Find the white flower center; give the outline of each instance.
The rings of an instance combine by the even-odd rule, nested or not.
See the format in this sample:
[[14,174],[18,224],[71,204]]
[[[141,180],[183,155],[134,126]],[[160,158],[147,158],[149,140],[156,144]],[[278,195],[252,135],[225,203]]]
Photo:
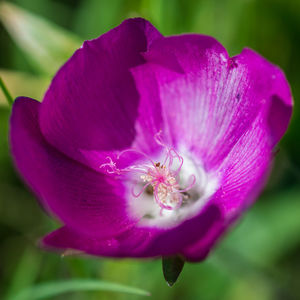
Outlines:
[[122,169],[117,168],[116,163],[108,156],[109,162],[101,165],[100,168],[106,168],[107,173],[111,174],[122,175],[130,191],[128,195],[128,207],[129,213],[140,219],[139,225],[144,226],[171,227],[178,225],[181,222],[196,215],[207,202],[216,189],[217,185],[217,181],[211,175],[206,173],[200,162],[194,160],[188,156],[180,156],[176,150],[165,145],[160,138],[160,132],[154,136],[155,140],[164,150],[162,155],[153,159],[147,155],[137,150],[131,149],[124,150],[117,156],[117,160],[126,153],[134,153],[140,155],[142,159],[127,167]]

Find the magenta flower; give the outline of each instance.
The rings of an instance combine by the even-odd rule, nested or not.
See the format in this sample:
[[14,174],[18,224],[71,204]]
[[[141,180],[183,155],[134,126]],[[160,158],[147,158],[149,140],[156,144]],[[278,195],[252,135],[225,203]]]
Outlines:
[[153,257],[179,254],[189,261],[203,260],[217,240],[228,228],[255,200],[266,181],[274,153],[274,148],[286,130],[290,119],[292,108],[292,98],[289,86],[282,71],[251,50],[245,49],[237,56],[230,58],[224,47],[211,37],[195,34],[164,37],[148,22],[142,19],[130,19],[95,40],[85,42],[55,76],[42,102],[22,97],[15,100],[11,120],[11,147],[16,166],[26,182],[30,186],[45,208],[65,225],[44,238],[42,242],[44,246],[56,249],[74,249],[93,255],[117,257]]

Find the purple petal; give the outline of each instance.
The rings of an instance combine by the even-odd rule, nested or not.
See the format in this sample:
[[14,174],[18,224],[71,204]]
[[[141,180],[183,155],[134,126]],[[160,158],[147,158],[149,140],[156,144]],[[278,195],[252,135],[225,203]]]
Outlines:
[[46,209],[51,211],[65,224],[89,236],[109,236],[118,234],[126,230],[135,224],[137,220],[129,219],[126,212],[126,202],[124,198],[124,188],[121,183],[105,176],[67,157],[46,142],[40,131],[38,120],[38,116],[41,105],[39,102],[26,98],[19,98],[14,102],[11,120],[11,145],[15,163],[23,178],[36,194]]
[[135,227],[112,239],[105,240],[103,239],[90,238],[66,227],[61,228],[47,235],[42,241],[43,246],[58,249],[73,249],[81,251],[88,254],[115,257],[152,257],[166,255],[177,254],[185,247],[207,235],[216,224],[220,222],[220,214],[216,206],[209,206],[199,217],[188,221],[172,230],[166,230],[155,228],[141,228]]
[[258,196],[266,181],[273,156],[272,149],[272,144],[270,140],[271,128],[268,126],[267,117],[269,111],[265,106],[265,110],[260,113],[250,127],[234,146],[217,171],[222,174],[223,178],[220,184],[220,188],[210,201],[219,207],[223,218],[223,222],[218,222],[205,237],[199,239],[197,242],[190,245],[183,250],[182,254],[190,261],[198,261],[203,260],[220,237],[229,227],[252,203]]
[[47,248],[61,250],[77,250],[87,254],[108,256],[106,255],[113,255],[113,253],[116,253],[119,246],[119,242],[115,238],[107,239],[102,239],[89,237],[85,235],[79,233],[67,227],[62,227],[52,232],[46,236],[41,240],[41,246]]
[[[141,103],[160,103],[159,109],[155,112],[162,117],[162,130],[169,138],[169,143],[176,145],[184,145],[203,161],[207,170],[215,169],[226,157],[234,146],[255,120],[257,116],[265,106],[269,107],[270,140],[273,145],[278,142],[287,127],[291,114],[292,98],[288,84],[282,72],[250,49],[246,49],[239,55],[233,58],[229,58],[227,52],[217,41],[210,37],[198,35],[182,35],[162,39],[154,41],[148,52],[143,55],[147,58],[148,63],[137,67],[132,70],[141,98]],[[139,117],[138,122],[143,128],[148,129],[143,125],[148,117],[146,111]]]
[[81,49],[77,50],[67,63],[62,67],[53,80],[46,94],[41,107],[40,118],[41,130],[47,141],[62,152],[79,161],[91,163],[97,169],[101,163],[95,162],[90,151],[108,151],[122,149],[130,146],[134,140],[135,134],[134,126],[138,107],[139,97],[129,68],[143,63],[144,59],[140,53],[146,51],[153,40],[161,37],[160,33],[148,22],[142,19],[129,19],[114,29],[94,40],[85,42]]
[[222,221],[221,219],[213,224],[215,225],[211,227],[210,227],[209,231],[194,243],[181,250],[180,254],[184,256],[187,261],[194,262],[198,262],[204,260],[210,252],[213,247],[224,232],[230,225],[230,223],[225,223],[223,219]]
[[[293,100],[289,84],[283,72],[278,67],[273,65],[253,50],[247,48],[242,51],[241,54],[233,58],[234,62],[238,65],[242,64],[245,68],[249,68],[249,79],[252,80],[250,88],[254,88],[260,92],[256,95],[254,91],[253,99],[260,96],[264,101],[262,103],[268,107],[268,111],[267,116],[270,133],[270,140],[273,147],[277,144],[287,129],[292,113]],[[260,108],[264,110],[264,107]]]

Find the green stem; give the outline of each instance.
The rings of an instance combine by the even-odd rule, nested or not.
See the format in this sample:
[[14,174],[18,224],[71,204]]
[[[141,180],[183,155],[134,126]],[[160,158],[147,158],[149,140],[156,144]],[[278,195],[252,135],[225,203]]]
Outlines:
[[1,77],[0,78],[0,87],[2,90],[6,98],[8,103],[11,106],[12,105],[14,100],[13,99],[6,86],[3,81]]

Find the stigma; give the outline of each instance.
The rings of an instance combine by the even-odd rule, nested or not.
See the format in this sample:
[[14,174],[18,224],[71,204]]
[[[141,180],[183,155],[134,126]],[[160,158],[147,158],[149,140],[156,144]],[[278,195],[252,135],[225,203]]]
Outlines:
[[[126,149],[118,154],[114,161],[111,157],[107,157],[108,162],[101,165],[100,168],[104,168],[108,174],[113,174],[119,176],[129,174],[132,181],[131,193],[134,198],[138,198],[145,194],[152,197],[155,204],[160,207],[160,214],[162,215],[164,210],[178,210],[189,197],[188,191],[193,188],[196,182],[196,177],[194,174],[190,174],[188,181],[185,187],[182,187],[180,183],[180,172],[184,163],[183,157],[179,155],[175,149],[166,145],[161,138],[161,131],[154,136],[155,142],[162,147],[163,153],[160,161],[155,161],[148,155],[136,149]],[[124,168],[118,168],[118,162],[122,156],[129,153],[133,153],[141,157],[141,159],[136,161]]]

